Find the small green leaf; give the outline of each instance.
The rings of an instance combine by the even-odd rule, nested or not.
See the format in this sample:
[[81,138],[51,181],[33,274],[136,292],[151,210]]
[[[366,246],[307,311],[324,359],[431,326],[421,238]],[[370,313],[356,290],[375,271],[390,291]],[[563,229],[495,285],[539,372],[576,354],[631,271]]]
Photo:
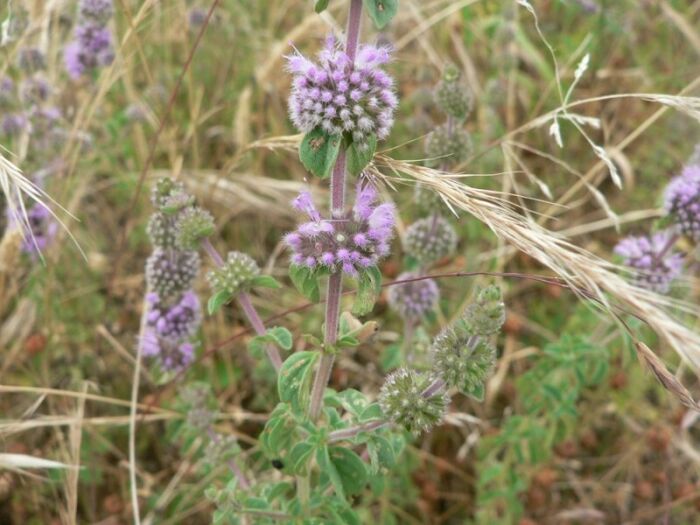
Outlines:
[[209,315],[213,314],[221,308],[225,304],[229,302],[232,298],[232,294],[225,290],[220,290],[210,297],[207,304],[207,310]]
[[315,0],[315,2],[314,9],[316,13],[320,13],[324,11],[328,6],[330,0]]
[[381,273],[377,267],[373,266],[361,272],[358,279],[358,285],[352,310],[352,314],[358,316],[366,315],[372,311],[377,297],[381,289]]
[[322,473],[327,476],[334,488],[337,495],[342,499],[346,499],[343,483],[341,478],[330,457],[328,447],[324,446],[317,450],[316,460]]
[[260,275],[251,279],[250,282],[253,287],[262,287],[266,288],[277,289],[281,288],[281,284],[273,277],[268,275]]
[[340,150],[341,140],[341,135],[330,135],[324,131],[319,126],[305,135],[300,146],[299,153],[301,161],[307,170],[317,177],[324,179],[330,175]]
[[293,342],[293,338],[291,332],[287,329],[283,327],[275,326],[267,330],[267,336],[284,350],[291,350]]
[[290,265],[289,273],[290,278],[297,289],[302,294],[308,299],[313,302],[318,302],[320,299],[320,289],[318,283],[318,275],[308,268],[297,265]]
[[397,13],[398,9],[399,0],[363,0],[365,6],[371,18],[378,29],[381,29],[385,27]]
[[483,382],[468,390],[463,392],[466,395],[480,402],[484,401],[485,390]]
[[313,367],[320,353],[313,351],[305,351],[292,354],[283,364],[279,372],[278,379],[278,391],[280,399],[284,402],[289,402],[295,412],[301,412],[305,407],[309,393],[308,384],[311,378],[313,370]]
[[384,415],[378,403],[373,403],[366,406],[358,416],[358,422],[365,422],[377,419],[383,419]]
[[375,435],[367,442],[367,449],[371,463],[371,469],[373,474],[377,474],[380,468],[390,468],[394,466],[396,462],[396,454],[389,440],[383,436]]
[[369,404],[365,395],[358,391],[350,388],[343,391],[337,394],[341,404],[345,410],[357,418],[367,406]]
[[296,443],[289,453],[286,459],[286,463],[288,464],[290,472],[295,475],[306,475],[308,472],[308,464],[315,450],[314,444],[307,442]]
[[373,134],[368,137],[367,142],[359,145],[353,141],[347,151],[347,169],[350,174],[356,176],[360,174],[371,161],[376,151],[377,143],[376,135]]
[[364,488],[367,482],[367,469],[365,464],[362,460],[356,453],[349,449],[344,447],[329,447],[328,453],[337,473],[341,480],[345,493],[350,494],[356,494],[361,492]]

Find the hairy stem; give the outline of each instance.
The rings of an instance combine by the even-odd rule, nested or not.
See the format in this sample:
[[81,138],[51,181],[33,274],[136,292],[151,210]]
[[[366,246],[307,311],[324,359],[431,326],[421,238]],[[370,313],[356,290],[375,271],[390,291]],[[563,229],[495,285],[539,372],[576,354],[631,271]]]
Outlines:
[[[337,339],[340,305],[340,301],[342,294],[342,271],[337,271],[329,277],[326,306],[324,343],[328,347],[334,345]],[[309,418],[315,422],[320,416],[323,404],[323,395],[331,374],[334,358],[332,353],[326,352],[322,354],[312,387],[309,408]],[[346,168],[346,158],[345,151],[341,149],[334,167],[331,180],[331,200],[330,207],[332,217],[342,214],[345,204]],[[346,55],[354,62],[358,47],[362,9],[362,0],[351,0],[346,37]]]
[[331,432],[328,437],[328,442],[331,443],[351,439],[364,432],[368,432],[382,428],[391,424],[388,421],[379,419],[380,420],[374,420],[363,424],[348,428]]
[[[264,335],[266,331],[263,321],[252,303],[249,294],[242,292],[237,295],[237,301],[257,335]],[[220,267],[225,264],[223,258],[212,244],[207,237],[202,242],[202,247],[212,259],[216,265]],[[276,371],[279,371],[282,365],[282,360],[277,347],[272,344],[266,344],[265,350],[268,357]]]

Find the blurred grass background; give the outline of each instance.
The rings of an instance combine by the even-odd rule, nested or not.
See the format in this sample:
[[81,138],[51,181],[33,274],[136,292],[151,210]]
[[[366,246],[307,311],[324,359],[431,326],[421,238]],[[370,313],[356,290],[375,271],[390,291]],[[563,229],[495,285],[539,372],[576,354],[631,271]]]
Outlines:
[[[336,0],[323,16],[314,14],[308,1],[220,0],[191,61],[187,61],[202,26],[191,24],[192,9],[209,10],[207,3],[117,0],[113,25],[119,43],[116,61],[92,79],[72,84],[62,69],[62,45],[71,30],[72,3],[26,2],[30,30],[2,49],[2,71],[14,76],[17,50],[48,35],[47,69],[70,136],[57,155],[63,167],[46,189],[79,219],[68,224],[88,256],[85,261],[64,235],[46,254],[46,265],[25,259],[2,266],[0,391],[3,414],[0,430],[3,450],[82,465],[77,482],[60,470],[27,475],[5,470],[0,473],[0,523],[130,523],[127,441],[128,409],[144,283],[143,266],[150,249],[146,235],[149,182],[165,174],[182,180],[217,217],[219,249],[245,249],[276,277],[287,275],[279,237],[295,225],[288,203],[308,177],[293,152],[256,146],[255,141],[294,133],[285,111],[289,80],[282,61],[291,44],[313,54],[328,31],[343,27],[346,5]],[[383,523],[584,523],[696,523],[700,505],[698,438],[684,409],[637,362],[612,320],[597,317],[566,289],[526,281],[506,280],[508,318],[499,365],[484,404],[457,398],[447,423],[411,447],[384,508],[367,507]],[[524,171],[532,172],[551,189],[555,201],[576,183],[576,173],[588,175],[622,219],[621,233],[647,230],[660,205],[660,191],[700,141],[698,121],[637,98],[587,103],[579,112],[602,119],[602,129],[589,131],[598,144],[605,144],[624,177],[624,189],[616,189],[588,145],[569,124],[562,124],[565,147],[559,150],[543,126],[505,143],[500,138],[558,105],[553,65],[527,11],[508,1],[402,0],[401,13],[381,35],[365,23],[364,38],[392,43],[397,51],[391,67],[402,99],[397,123],[389,140],[380,146],[397,159],[423,159],[422,139],[438,118],[429,96],[446,62],[458,64],[475,95],[475,111],[467,123],[476,151],[464,167],[466,184],[547,200]],[[566,87],[580,59],[589,52],[592,61],[573,98],[581,99],[616,93],[678,93],[699,80],[700,2],[689,0],[598,0],[599,10],[591,13],[579,1],[532,0],[543,32],[554,48]],[[155,523],[208,523],[211,507],[201,494],[208,481],[195,474],[189,457],[165,431],[183,415],[174,409],[175,385],[157,385],[146,368],[142,377],[137,445],[141,511]],[[265,415],[275,403],[271,373],[245,352],[244,322],[233,308],[205,321],[199,360],[186,378],[209,381],[223,409],[222,425],[253,449]],[[546,363],[552,348],[581,348],[559,338],[564,333],[585,336],[597,352],[586,363],[603,361],[606,367],[594,381],[583,381],[573,401],[575,414],[551,424],[551,415],[530,412],[528,372]],[[464,216],[455,221],[461,234],[459,255],[438,270],[548,273],[532,259],[508,252],[477,220]],[[373,342],[341,359],[332,379],[334,385],[376,392],[392,359],[385,349],[400,338],[401,324],[381,300],[375,312],[381,330]],[[544,223],[554,230],[570,232],[575,243],[607,258],[620,234],[584,188]],[[443,279],[441,313],[424,328],[433,335],[483,280]],[[256,299],[260,310],[270,316],[304,303],[291,286],[280,293],[261,293]],[[283,317],[295,334],[320,331],[320,307]],[[411,187],[385,193],[396,201],[406,225],[419,216],[411,203]],[[382,269],[388,280],[400,272],[402,257],[399,244]],[[26,171],[39,169],[46,158],[26,158],[20,165]],[[90,148],[80,147],[76,131],[91,132]],[[675,367],[679,360],[661,344],[655,348]],[[693,392],[699,392],[694,372],[681,375]],[[697,288],[692,280],[686,298],[697,302]],[[533,201],[530,206],[541,213],[548,206]],[[2,144],[15,153],[19,144]]]

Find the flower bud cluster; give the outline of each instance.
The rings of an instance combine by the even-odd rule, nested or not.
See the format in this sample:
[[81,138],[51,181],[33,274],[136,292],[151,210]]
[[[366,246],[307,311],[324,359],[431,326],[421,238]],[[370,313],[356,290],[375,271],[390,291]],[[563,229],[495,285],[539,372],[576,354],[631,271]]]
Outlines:
[[207,275],[207,279],[211,287],[214,291],[226,291],[229,295],[233,296],[243,291],[247,291],[250,287],[254,278],[260,275],[260,269],[254,259],[247,254],[240,252],[232,251],[227,254],[227,259],[223,265],[210,271]]
[[[191,212],[198,209],[193,204],[193,198],[185,192],[183,185],[168,179],[160,179],[153,188],[151,199],[157,210],[150,219],[147,231],[155,249],[146,264],[146,278],[149,291],[146,297],[146,322],[142,339],[143,355],[155,358],[165,371],[177,371],[187,367],[194,359],[194,337],[201,323],[201,308],[199,300],[192,287],[200,268],[200,257],[192,245],[183,246],[181,229],[184,217],[190,217],[197,214]],[[199,231],[192,227],[186,239],[193,241],[191,231]]]
[[700,161],[696,164],[691,164],[685,167],[681,174],[672,180],[667,187],[665,193],[665,210],[673,219],[681,233],[687,236],[696,243],[700,243]]
[[629,236],[620,241],[614,249],[614,253],[622,257],[625,265],[635,272],[632,276],[633,282],[638,286],[663,294],[667,293],[670,289],[672,282],[681,275],[683,267],[683,255],[673,250],[674,232],[666,230],[647,236]]
[[404,272],[397,277],[397,281],[410,281],[405,283],[392,286],[389,290],[388,295],[388,300],[390,308],[398,313],[406,322],[413,323],[419,321],[435,308],[440,296],[439,289],[436,282],[432,279],[410,280],[417,278],[418,274],[414,272]]
[[408,227],[405,233],[403,244],[405,252],[412,257],[422,265],[429,265],[451,255],[455,252],[458,240],[457,233],[448,221],[439,215],[435,215],[418,220]]

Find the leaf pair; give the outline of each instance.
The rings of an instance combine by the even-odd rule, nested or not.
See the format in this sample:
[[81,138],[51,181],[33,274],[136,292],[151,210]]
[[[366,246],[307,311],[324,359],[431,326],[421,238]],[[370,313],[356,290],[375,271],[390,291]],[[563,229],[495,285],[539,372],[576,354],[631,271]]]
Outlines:
[[356,176],[360,174],[372,159],[376,150],[377,140],[375,135],[371,135],[365,144],[358,144],[340,135],[332,135],[327,133],[321,127],[317,127],[305,135],[300,146],[299,153],[300,159],[305,168],[315,176],[322,179],[328,178],[333,170],[342,147],[347,151],[346,162],[346,169],[351,175]]

